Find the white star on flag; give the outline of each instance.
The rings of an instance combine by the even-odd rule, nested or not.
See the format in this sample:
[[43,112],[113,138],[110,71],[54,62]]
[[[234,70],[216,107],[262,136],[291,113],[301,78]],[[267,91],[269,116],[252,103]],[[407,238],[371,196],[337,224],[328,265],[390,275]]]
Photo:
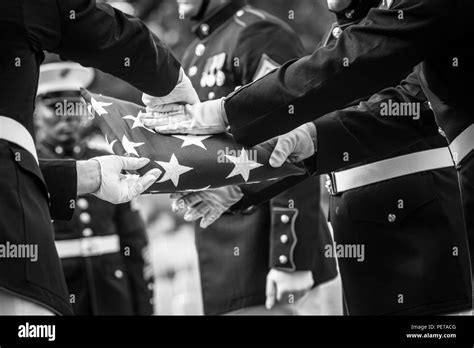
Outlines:
[[199,147],[205,150],[207,150],[207,149],[203,143],[203,141],[207,139],[212,137],[212,135],[205,136],[185,135],[173,135],[173,137],[183,140],[183,144],[182,144],[181,148],[194,145]]
[[165,174],[163,176],[159,181],[161,183],[170,180],[172,181],[175,187],[178,187],[179,181],[181,175],[194,169],[195,168],[180,165],[175,155],[176,154],[172,154],[170,161],[171,162],[154,161],[158,164],[165,170]]
[[111,103],[106,103],[98,101],[93,98],[91,98],[91,104],[94,110],[96,111],[99,116],[101,116],[108,113],[104,108],[105,106],[109,106],[113,104]]
[[144,126],[144,125],[142,122],[140,117],[141,117],[143,113],[140,110],[137,116],[138,117],[135,117],[131,115],[124,116],[123,119],[132,120],[133,122],[131,129],[139,128],[143,128],[152,133],[156,133],[154,131]]
[[128,139],[125,134],[122,139],[122,144],[127,154],[133,154],[137,156],[139,156],[136,150],[135,149],[135,148],[143,145],[146,143],[135,143],[128,140]]
[[116,139],[109,143],[108,138],[106,133],[105,136],[105,140],[107,144],[108,150],[113,154],[115,154],[114,150],[113,152],[113,147],[117,141],[117,139]]
[[226,158],[236,165],[233,170],[226,178],[228,179],[237,175],[241,175],[246,183],[249,179],[250,171],[257,168],[262,167],[263,165],[249,159],[246,149],[242,149],[239,157],[232,156],[228,155],[225,155]]

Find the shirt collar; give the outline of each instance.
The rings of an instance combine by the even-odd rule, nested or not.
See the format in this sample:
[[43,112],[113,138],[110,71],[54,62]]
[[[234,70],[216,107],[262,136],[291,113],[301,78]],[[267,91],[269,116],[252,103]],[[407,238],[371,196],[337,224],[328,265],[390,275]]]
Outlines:
[[193,31],[198,38],[203,39],[207,37],[214,31],[229,19],[241,8],[245,5],[245,0],[234,0],[229,3],[219,7],[214,10],[202,21],[193,27]]

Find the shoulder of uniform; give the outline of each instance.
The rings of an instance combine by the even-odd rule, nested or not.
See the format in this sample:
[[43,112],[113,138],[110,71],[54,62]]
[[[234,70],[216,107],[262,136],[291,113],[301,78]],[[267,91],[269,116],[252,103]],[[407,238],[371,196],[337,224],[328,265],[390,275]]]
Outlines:
[[255,23],[263,21],[267,21],[269,18],[269,14],[261,10],[255,8],[251,6],[245,6],[236,12],[234,16],[234,20],[239,26],[246,27]]
[[274,16],[263,11],[247,6],[240,10],[241,13],[237,12],[234,18],[240,28],[234,32],[239,33],[238,38],[235,42],[237,46],[238,46],[245,42],[245,50],[258,49],[263,42],[261,41],[269,42],[282,47],[290,41],[299,41],[298,37],[288,24]]

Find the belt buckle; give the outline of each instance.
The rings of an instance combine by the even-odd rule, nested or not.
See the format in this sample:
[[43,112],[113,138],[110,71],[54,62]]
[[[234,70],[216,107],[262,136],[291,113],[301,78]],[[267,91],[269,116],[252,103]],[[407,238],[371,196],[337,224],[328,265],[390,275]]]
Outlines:
[[336,181],[335,174],[334,172],[330,172],[332,173],[326,175],[326,181],[325,186],[328,192],[331,196],[335,196],[338,194],[337,191]]

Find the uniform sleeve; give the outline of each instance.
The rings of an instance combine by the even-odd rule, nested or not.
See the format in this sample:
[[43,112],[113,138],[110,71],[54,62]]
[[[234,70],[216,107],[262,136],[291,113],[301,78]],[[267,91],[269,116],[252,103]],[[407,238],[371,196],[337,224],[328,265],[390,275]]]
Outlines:
[[178,79],[180,64],[168,47],[152,34],[145,24],[138,19],[123,13],[113,8],[109,5],[91,0],[56,0],[58,10],[60,37],[55,40],[46,40],[46,50],[52,51],[59,54],[62,59],[75,61],[87,67],[94,67],[124,80],[140,90],[151,95],[160,96],[169,94],[176,84]]
[[121,248],[124,253],[124,262],[127,275],[129,279],[134,311],[134,315],[152,315],[154,311],[153,308],[153,291],[154,283],[153,274],[149,260],[148,240],[144,224],[138,212],[131,209],[130,203],[125,203],[117,206],[115,217],[116,224],[120,240]]
[[[319,177],[310,177],[302,175],[283,179],[275,184],[264,183],[249,185],[243,185],[241,188],[244,195],[243,199],[230,210],[235,214],[254,205],[264,204],[271,197],[275,197],[272,201],[270,243],[270,256],[269,263],[270,267],[288,272],[297,271],[311,271],[316,286],[337,276],[337,267],[334,259],[325,257],[324,252],[327,246],[333,243],[331,235],[324,215],[320,206],[320,190]],[[290,186],[291,190],[285,190]]]
[[356,99],[375,93],[385,87],[396,84],[411,72],[414,66],[421,62],[437,55],[444,49],[445,42],[441,38],[451,35],[464,35],[460,26],[463,19],[459,13],[460,1],[444,0],[394,0],[393,5],[390,9],[372,9],[362,24],[352,26],[340,36],[335,46],[320,48],[311,55],[295,61],[289,62],[276,71],[259,80],[236,91],[227,98],[225,108],[232,132],[238,142],[248,146],[253,146],[280,134],[286,133],[302,124],[320,117],[349,104]]
[[[434,116],[419,83],[418,72],[414,71],[396,87],[387,88],[372,96],[369,100],[354,106],[328,114],[314,121],[318,132],[318,151],[316,155],[304,162],[309,174],[323,174],[354,165],[389,157],[393,154],[399,155],[421,145],[419,143],[432,136],[439,147],[439,136],[435,122]],[[248,185],[242,188],[244,195],[238,207],[244,209],[251,205],[259,205],[305,180],[308,176],[298,176],[283,179],[275,183],[264,183],[256,185]],[[410,117],[381,117],[381,108],[390,102],[397,103],[412,103],[419,106],[420,118],[416,120]],[[373,135],[373,129],[377,129],[377,136]]]
[[320,190],[318,177],[310,177],[303,182],[284,192],[271,200],[271,222],[270,245],[270,267],[287,271],[297,271],[312,270],[315,257],[315,247],[320,239],[320,234],[319,215]]
[[[318,153],[305,163],[314,171],[321,174],[330,172],[357,164],[394,156],[429,137],[439,137],[433,113],[421,88],[417,74],[413,72],[396,87],[386,89],[374,95],[367,101],[351,107],[328,114],[314,121],[318,132]],[[411,117],[384,117],[382,111],[390,105],[402,105],[402,103],[413,106],[413,110],[418,109],[418,115],[415,114]],[[373,134],[375,128],[377,133]]]
[[72,160],[40,160],[40,168],[48,190],[50,198],[50,212],[52,220],[71,220],[75,206],[75,202],[77,194],[77,180],[76,161]]

